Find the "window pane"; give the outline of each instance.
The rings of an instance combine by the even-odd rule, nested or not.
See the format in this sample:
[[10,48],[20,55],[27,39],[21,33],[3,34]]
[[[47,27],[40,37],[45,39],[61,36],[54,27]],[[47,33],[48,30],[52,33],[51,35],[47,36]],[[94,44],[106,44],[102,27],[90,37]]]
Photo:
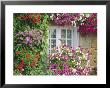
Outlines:
[[67,30],[67,38],[71,39],[71,32],[72,34],[71,30]]
[[56,45],[56,40],[51,40],[51,48],[55,47]]
[[50,38],[49,40],[49,43],[48,46],[50,50]]
[[61,40],[62,45],[63,44],[66,44],[66,40]]
[[62,29],[61,32],[61,38],[66,38],[66,29]]
[[50,55],[50,51],[49,49],[49,53]]
[[51,32],[51,38],[56,38],[56,29],[52,29]]
[[70,46],[71,46],[71,40],[67,40],[67,45]]

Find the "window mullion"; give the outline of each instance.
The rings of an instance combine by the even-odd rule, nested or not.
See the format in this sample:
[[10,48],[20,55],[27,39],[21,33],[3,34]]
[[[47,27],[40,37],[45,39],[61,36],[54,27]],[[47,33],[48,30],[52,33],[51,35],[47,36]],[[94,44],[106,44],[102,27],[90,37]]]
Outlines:
[[79,47],[79,33],[77,31],[77,27],[74,27],[74,34],[73,32],[74,36],[74,42],[75,40],[74,45],[75,49],[78,45]]
[[61,29],[57,28],[56,31],[56,46],[58,46],[62,43],[60,42],[61,36]]

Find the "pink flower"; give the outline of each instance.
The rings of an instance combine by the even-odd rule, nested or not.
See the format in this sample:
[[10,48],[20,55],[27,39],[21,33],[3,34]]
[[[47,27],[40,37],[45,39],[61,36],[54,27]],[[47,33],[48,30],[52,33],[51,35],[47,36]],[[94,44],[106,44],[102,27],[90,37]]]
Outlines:
[[66,60],[70,59],[69,58],[67,55],[63,58]]
[[26,37],[25,42],[27,44],[32,44],[32,39],[30,37]]
[[50,69],[56,69],[57,65],[55,64],[51,64],[50,67]]
[[32,36],[32,31],[29,31],[29,36]]

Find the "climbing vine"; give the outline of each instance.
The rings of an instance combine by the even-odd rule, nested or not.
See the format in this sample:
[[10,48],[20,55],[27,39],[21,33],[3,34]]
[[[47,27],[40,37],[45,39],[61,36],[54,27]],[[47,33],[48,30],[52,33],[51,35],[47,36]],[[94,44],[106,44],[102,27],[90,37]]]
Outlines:
[[14,15],[14,25],[13,23],[14,29],[14,35],[13,33],[14,37],[14,74],[19,75],[17,74],[28,75],[35,75],[46,74],[46,69],[45,71],[46,67],[47,59],[46,60],[48,43],[47,41],[48,37],[48,20],[49,16],[46,14],[33,14],[35,13],[26,14],[22,13],[22,14],[17,13],[15,14]]

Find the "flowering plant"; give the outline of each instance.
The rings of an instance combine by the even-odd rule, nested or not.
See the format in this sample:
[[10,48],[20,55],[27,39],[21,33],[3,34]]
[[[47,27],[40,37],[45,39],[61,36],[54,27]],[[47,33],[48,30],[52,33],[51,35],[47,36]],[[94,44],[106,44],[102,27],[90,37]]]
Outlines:
[[42,69],[46,69],[47,65],[48,64],[43,64],[47,62],[46,58],[47,54],[47,50],[48,44],[47,40],[48,36],[48,15],[44,13],[45,14],[27,13],[15,13],[14,16],[13,24],[14,36],[14,67],[14,74],[17,75],[42,75],[47,74],[46,70],[42,70]]
[[92,70],[89,64],[89,53],[83,53],[83,52],[80,47],[79,47],[75,49],[73,49],[65,45],[62,46],[54,49],[52,54],[48,54],[50,55],[48,57],[50,62],[49,65],[49,70],[51,71],[52,75],[90,75],[90,74]]
[[[13,32],[14,38],[14,74],[17,75],[60,75],[90,75],[92,70],[91,71],[91,67],[89,64],[90,60],[89,56],[89,52],[84,53],[82,49],[79,47],[75,49],[72,49],[71,47],[64,45],[57,47],[53,49],[52,53],[47,56],[48,42],[47,43],[48,37],[48,28],[50,20],[55,24],[59,26],[77,26],[79,27],[78,31],[82,33],[84,32],[87,33],[92,32],[96,32],[97,16],[96,14],[88,14],[91,16],[87,16],[76,13],[56,13],[51,15],[47,13],[41,13],[43,14],[36,13],[38,14],[32,13],[29,14],[25,13],[19,13],[21,14],[15,13],[17,14],[14,14],[13,26],[14,34]],[[50,15],[50,19],[49,17]]]
[[[97,14],[95,13],[91,14],[90,15],[88,18],[84,16],[83,16],[81,20],[82,20],[79,25],[78,28],[79,26],[78,31],[81,33],[96,33],[97,31]],[[86,20],[83,20],[84,19]]]
[[76,13],[77,14],[73,13],[75,14],[71,13],[55,13],[51,15],[50,18],[50,19],[54,21],[52,22],[56,25],[61,26],[74,26],[76,24],[74,23],[75,19],[80,15]]
[[83,33],[96,33],[97,31],[97,14],[95,13],[55,13],[51,15],[50,18],[52,21],[54,25],[63,26],[73,26],[78,27],[78,32]]
[[43,36],[43,31],[38,29],[33,29],[35,30],[31,29],[29,30],[31,31],[27,31],[27,30],[23,32],[18,32],[16,36],[18,44],[25,44],[30,46],[31,47],[35,45],[39,46],[37,45],[41,44]]
[[41,14],[29,13],[27,14],[23,14],[19,16],[18,15],[18,19],[22,20],[23,21],[28,21],[34,24],[39,24],[41,20]]

